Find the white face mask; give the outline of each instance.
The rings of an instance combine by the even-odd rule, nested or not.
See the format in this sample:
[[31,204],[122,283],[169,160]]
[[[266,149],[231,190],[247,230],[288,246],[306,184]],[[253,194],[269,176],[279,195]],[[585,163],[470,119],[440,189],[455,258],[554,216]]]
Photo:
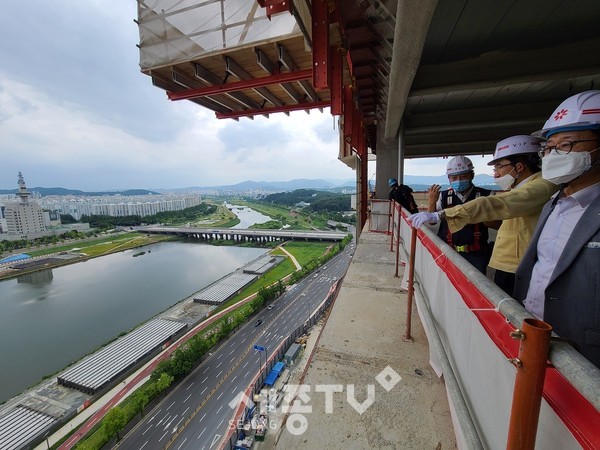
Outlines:
[[512,188],[515,181],[515,179],[511,174],[514,169],[514,167],[510,172],[500,177],[494,179],[495,182],[501,190],[508,190]]
[[567,154],[559,154],[555,151],[552,151],[542,158],[542,177],[554,184],[558,185],[567,183],[578,177],[591,168],[591,157],[590,152],[571,152]]

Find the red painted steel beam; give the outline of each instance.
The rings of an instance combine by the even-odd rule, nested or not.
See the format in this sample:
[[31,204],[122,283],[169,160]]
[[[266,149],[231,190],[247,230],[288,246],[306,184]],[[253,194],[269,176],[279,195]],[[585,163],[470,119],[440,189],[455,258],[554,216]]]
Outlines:
[[359,111],[355,108],[353,103],[352,112],[353,117],[351,141],[354,148],[359,155],[360,156],[359,142],[360,136],[362,129]]
[[241,111],[235,111],[224,113],[217,112],[216,117],[220,119],[246,117],[252,117],[258,115],[301,110],[305,110],[328,107],[331,103],[328,101],[304,103],[269,108],[253,109],[249,109]]
[[353,62],[351,57],[350,52],[346,52],[346,60],[349,70],[351,77],[354,77],[354,67]]
[[251,89],[289,82],[311,79],[313,75],[310,68],[305,70],[276,74],[266,77],[258,78],[236,82],[228,83],[221,85],[216,85],[176,92],[167,92],[168,98],[173,101],[180,100],[187,100],[217,94],[227,93],[239,91],[247,89]]
[[331,61],[331,88],[330,92],[331,106],[331,115],[341,115],[343,110],[343,64],[341,51],[340,53],[333,45],[330,51]]
[[313,85],[316,90],[329,88],[330,84],[329,49],[329,13],[326,0],[313,0],[311,5],[312,19],[312,32],[313,46],[312,50],[313,60]]
[[291,0],[289,1],[284,1],[279,4],[273,5],[269,5],[267,8],[267,17],[270,21],[272,16],[280,13],[287,12],[291,12]]
[[344,139],[348,139],[352,136],[354,113],[353,95],[353,91],[351,86],[346,86],[344,89],[344,109],[343,113],[344,117],[344,129],[343,131],[344,135]]
[[266,14],[269,20],[271,20],[271,16],[283,12],[291,12],[292,4],[292,0],[257,0],[257,2],[262,8],[266,8]]

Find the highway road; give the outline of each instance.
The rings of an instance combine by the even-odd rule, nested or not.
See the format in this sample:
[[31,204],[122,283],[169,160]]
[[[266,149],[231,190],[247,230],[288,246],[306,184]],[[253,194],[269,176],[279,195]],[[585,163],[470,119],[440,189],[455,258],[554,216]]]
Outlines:
[[[170,449],[185,450],[216,449],[228,429],[241,392],[245,391],[265,362],[265,353],[254,350],[254,345],[265,347],[268,355],[282,343],[294,329],[305,323],[317,306],[325,300],[332,286],[343,277],[348,267],[354,247],[352,242],[344,251],[329,261],[325,266],[302,280],[273,302],[273,309],[264,308],[252,319],[223,343],[158,405],[151,411],[146,412],[145,418],[118,443],[118,449],[153,450],[163,449],[168,444]],[[263,322],[256,325],[259,318]]]

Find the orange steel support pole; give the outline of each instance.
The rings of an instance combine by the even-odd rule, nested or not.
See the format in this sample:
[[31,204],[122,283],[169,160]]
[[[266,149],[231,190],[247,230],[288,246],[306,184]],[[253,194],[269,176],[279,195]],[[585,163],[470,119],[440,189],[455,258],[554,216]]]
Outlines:
[[388,207],[387,233],[390,233],[390,251],[393,251],[394,237],[394,214],[393,210],[395,205],[395,203],[393,200],[389,200]]
[[522,330],[511,333],[514,338],[521,340],[518,358],[511,361],[517,367],[507,444],[506,448],[512,450],[534,450],[545,375],[552,327],[543,321],[528,318],[523,321]]
[[[399,250],[400,236],[402,217],[402,209],[403,208],[399,207],[399,212],[397,228],[396,241],[396,252],[395,273],[395,277],[399,277]],[[393,235],[393,230],[392,233]]]
[[406,331],[403,337],[404,341],[412,341],[411,330],[412,304],[413,300],[414,286],[414,274],[415,254],[416,250],[417,230],[416,228],[412,228],[411,235],[411,248],[409,262],[408,292],[407,304],[407,308]]

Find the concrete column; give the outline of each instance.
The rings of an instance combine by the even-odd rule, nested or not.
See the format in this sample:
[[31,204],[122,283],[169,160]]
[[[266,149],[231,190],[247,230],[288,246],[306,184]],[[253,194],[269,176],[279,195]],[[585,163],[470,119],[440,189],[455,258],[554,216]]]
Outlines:
[[[398,135],[392,139],[386,139],[384,133],[384,128],[382,124],[378,122],[377,129],[377,152],[376,175],[375,198],[380,199],[387,199],[389,191],[388,182],[389,178],[395,178],[402,182],[402,168],[400,164],[400,140]],[[369,178],[373,175],[369,173]]]

